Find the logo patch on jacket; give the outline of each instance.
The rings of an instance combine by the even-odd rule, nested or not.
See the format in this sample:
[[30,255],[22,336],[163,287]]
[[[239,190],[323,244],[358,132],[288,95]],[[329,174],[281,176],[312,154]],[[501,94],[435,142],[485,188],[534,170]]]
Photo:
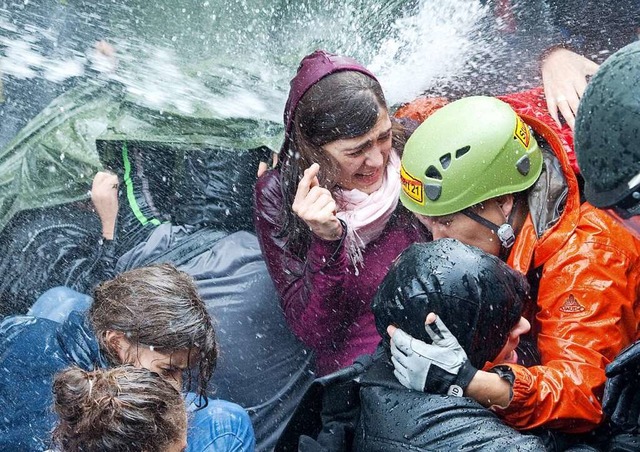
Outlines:
[[571,293],[559,310],[566,313],[576,313],[585,311],[585,309],[575,298]]

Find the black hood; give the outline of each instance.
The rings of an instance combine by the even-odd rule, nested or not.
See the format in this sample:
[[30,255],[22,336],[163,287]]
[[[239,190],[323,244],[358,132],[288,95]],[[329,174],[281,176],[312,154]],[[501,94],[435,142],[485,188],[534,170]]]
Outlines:
[[372,305],[378,332],[388,344],[387,326],[391,324],[400,328],[412,336],[425,342],[432,343],[424,328],[424,321],[429,312],[436,313],[459,341],[475,367],[482,368],[486,362],[494,359],[506,343],[509,332],[519,320],[524,302],[529,298],[529,286],[524,276],[508,267],[503,261],[476,248],[452,239],[443,239],[428,243],[414,244],[401,254],[392,266],[379,288]]

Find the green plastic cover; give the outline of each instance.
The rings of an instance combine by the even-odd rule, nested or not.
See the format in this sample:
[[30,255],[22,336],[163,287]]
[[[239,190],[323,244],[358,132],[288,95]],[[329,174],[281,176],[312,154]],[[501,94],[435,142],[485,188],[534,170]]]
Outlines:
[[[118,83],[98,83],[94,81],[73,88],[56,99],[29,123],[0,153],[0,232],[16,213],[28,209],[53,206],[88,199],[93,175],[104,167],[105,161],[113,158],[109,154],[101,155],[96,146],[96,140],[104,141],[164,143],[150,148],[152,152],[174,153],[171,159],[158,159],[158,161],[179,161],[187,152],[208,150],[238,152],[267,147],[275,150],[282,139],[282,126],[273,122],[234,118],[213,118],[201,113],[190,116],[167,110],[161,111],[142,106],[133,101]],[[169,174],[177,168],[157,168]],[[124,168],[111,168],[121,175]]]

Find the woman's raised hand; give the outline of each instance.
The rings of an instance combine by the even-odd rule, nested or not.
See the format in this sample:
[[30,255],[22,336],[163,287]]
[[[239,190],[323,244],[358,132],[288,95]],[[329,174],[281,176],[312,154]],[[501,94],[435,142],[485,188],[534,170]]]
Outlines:
[[560,128],[561,126],[559,114],[563,116],[566,122],[572,130],[574,129],[575,117],[578,107],[579,101],[582,96],[587,85],[587,77],[592,75],[597,71],[599,66],[592,61],[567,49],[559,48],[552,51],[542,62],[542,75],[545,95],[549,113]]
[[342,225],[336,216],[337,210],[337,205],[330,191],[324,188],[319,185],[318,174],[320,167],[317,163],[315,163],[305,170],[302,178],[299,183],[292,207],[293,212],[306,223],[314,234],[324,240],[337,240],[341,237],[343,232]]

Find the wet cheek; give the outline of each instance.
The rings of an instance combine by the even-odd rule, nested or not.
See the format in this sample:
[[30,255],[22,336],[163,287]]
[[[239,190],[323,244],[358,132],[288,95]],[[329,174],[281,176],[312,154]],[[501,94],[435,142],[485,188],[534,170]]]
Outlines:
[[348,179],[352,177],[357,173],[361,166],[362,162],[358,160],[357,162],[349,161],[339,162],[340,170],[340,175],[341,179]]
[[138,355],[134,360],[131,360],[128,362],[138,368],[142,368],[153,371],[153,372],[157,372],[157,368],[143,356]]
[[153,364],[149,364],[147,365],[143,365],[143,367],[151,371],[160,374],[158,375],[162,375],[162,371],[159,366]]
[[384,157],[387,158],[391,152],[392,148],[392,142],[390,138],[387,143],[384,145],[383,150]]

